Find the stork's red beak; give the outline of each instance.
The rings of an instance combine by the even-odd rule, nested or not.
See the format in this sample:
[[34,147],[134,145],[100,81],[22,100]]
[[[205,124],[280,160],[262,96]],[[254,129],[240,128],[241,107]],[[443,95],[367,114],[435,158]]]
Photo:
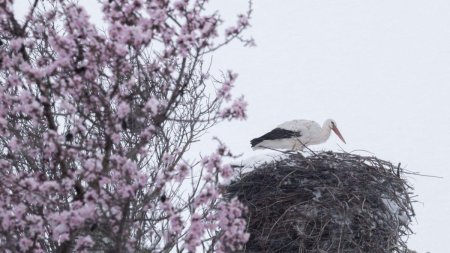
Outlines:
[[332,129],[339,138],[346,144],[346,142],[340,132],[336,126],[333,126]]

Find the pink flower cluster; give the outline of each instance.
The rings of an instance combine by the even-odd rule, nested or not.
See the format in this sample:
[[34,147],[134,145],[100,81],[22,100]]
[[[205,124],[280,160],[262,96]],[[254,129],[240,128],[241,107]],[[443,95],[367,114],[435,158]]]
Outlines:
[[230,71],[228,71],[228,74],[222,86],[218,91],[218,97],[224,98],[226,100],[230,100],[231,98],[231,90],[233,87],[233,83],[235,82],[237,78],[237,74]]
[[205,227],[204,222],[201,216],[197,214],[193,214],[192,218],[191,219],[191,223],[186,235],[185,240],[185,248],[190,252],[196,252],[196,249],[200,244],[205,231]]
[[202,164],[206,171],[205,179],[207,183],[198,196],[194,199],[193,206],[194,210],[198,210],[202,207],[211,206],[215,206],[215,212],[208,215],[203,219],[196,213],[192,214],[191,224],[188,230],[185,242],[185,246],[189,251],[194,252],[196,248],[202,241],[206,231],[215,231],[218,227],[220,232],[220,237],[214,247],[217,252],[227,252],[239,249],[248,241],[249,234],[245,232],[246,222],[243,216],[245,209],[243,205],[235,198],[230,201],[225,201],[222,195],[222,189],[217,185],[218,181],[227,184],[234,174],[233,168],[228,164],[224,164],[222,160],[222,156],[233,156],[226,147],[221,142],[218,148],[212,155],[206,157],[202,160]]
[[214,175],[220,175],[220,179],[227,182],[231,179],[234,174],[234,169],[229,165],[231,164],[223,163],[223,157],[226,156],[232,157],[231,153],[223,143],[220,144],[216,151],[210,155],[203,158],[202,161],[202,165],[206,170],[207,173],[204,175],[204,179],[208,182],[212,182]]
[[238,198],[233,198],[229,203],[225,202],[220,203],[218,207],[217,219],[219,220],[219,226],[222,232],[222,234],[218,243],[216,246],[216,252],[230,252],[235,251],[242,248],[243,244],[247,242],[250,236],[250,233],[245,232],[246,226],[246,222],[243,216],[245,209],[243,205],[236,199]]
[[234,100],[232,104],[228,107],[224,109],[220,112],[220,116],[225,119],[230,119],[228,120],[235,119],[244,120],[248,117],[247,116],[246,112],[248,103],[245,101],[243,97],[241,97],[235,100]]
[[168,217],[168,221],[169,225],[165,235],[164,236],[167,243],[168,243],[172,242],[178,238],[182,232],[185,226],[184,222],[180,214],[176,213],[176,210],[172,205],[171,201],[168,199],[162,199],[160,205],[161,207],[164,212]]

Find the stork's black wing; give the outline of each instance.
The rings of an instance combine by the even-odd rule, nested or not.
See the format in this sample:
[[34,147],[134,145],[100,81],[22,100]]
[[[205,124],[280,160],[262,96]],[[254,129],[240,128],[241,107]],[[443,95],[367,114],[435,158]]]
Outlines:
[[251,147],[253,147],[262,142],[266,140],[272,140],[289,138],[302,136],[300,132],[296,131],[292,131],[281,128],[276,128],[271,131],[267,133],[260,137],[251,140]]

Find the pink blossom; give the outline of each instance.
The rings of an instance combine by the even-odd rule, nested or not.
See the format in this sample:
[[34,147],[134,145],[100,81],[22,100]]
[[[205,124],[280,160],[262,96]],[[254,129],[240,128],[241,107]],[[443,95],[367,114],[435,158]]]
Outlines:
[[[210,16],[212,17],[205,18],[200,26],[200,27],[203,26],[201,29],[201,36],[202,38],[205,42],[210,39],[218,36],[217,29],[217,25],[218,21],[216,17]],[[206,45],[207,45],[211,43],[206,43]]]
[[111,213],[116,220],[120,220],[122,216],[122,212],[120,211],[118,207],[112,207],[110,211],[111,211]]
[[25,214],[27,210],[27,206],[26,206],[22,203],[18,204],[14,209],[14,213],[17,219],[22,219],[23,215]]
[[130,107],[127,102],[122,101],[118,106],[117,111],[117,116],[122,119],[123,118],[129,113],[130,113]]
[[102,166],[100,161],[98,159],[92,158],[90,158],[85,161],[84,166],[87,171],[89,171],[93,172],[101,170]]
[[67,190],[74,189],[72,188],[75,183],[73,179],[68,178],[64,178],[62,181],[61,186],[63,189],[67,191]]
[[249,26],[249,23],[248,16],[241,14],[237,16],[239,17],[238,18],[237,24],[236,26],[232,26],[226,29],[225,31],[225,35],[227,36],[231,36],[239,34],[242,30]]
[[213,172],[213,168],[214,169],[220,166],[222,162],[221,156],[219,154],[215,153],[213,153],[213,154],[202,159],[202,165],[206,168],[209,173]]
[[176,41],[177,43],[177,47],[180,53],[183,57],[187,57],[191,49],[192,48],[193,48],[195,41],[195,36],[194,32],[189,30],[190,29],[186,27],[185,26],[183,30],[182,28],[182,32],[178,37]]
[[216,250],[219,252],[225,252],[225,249],[229,249],[233,251],[241,249],[243,245],[247,242],[250,236],[249,233],[245,232],[246,222],[243,218],[243,210],[245,210],[243,206],[237,199],[238,198],[234,198],[228,203],[223,202],[219,204],[219,209],[217,217],[219,221],[219,226],[223,232],[218,244],[217,243]]
[[189,165],[184,163],[180,163],[182,164],[178,164],[176,168],[177,173],[174,178],[177,182],[182,182],[187,176],[191,170],[191,169]]
[[207,203],[215,201],[219,196],[219,193],[216,188],[209,186],[201,192],[200,195],[197,196],[194,201],[194,205],[196,208],[203,204],[207,204]]
[[205,221],[205,227],[210,230],[212,231],[216,231],[218,226],[216,218],[217,218],[217,215],[214,213],[210,213],[206,216]]
[[233,84],[237,78],[237,74],[233,73],[230,70],[228,73],[228,79],[224,82],[222,86],[218,91],[218,97],[221,97],[227,100],[229,100],[231,97],[231,93],[230,93],[233,86]]
[[28,227],[30,235],[34,236],[37,235],[42,234],[44,231],[43,222],[44,224],[43,218],[33,214],[29,214],[25,216],[24,215],[26,223],[29,224],[29,227]]
[[114,133],[111,135],[111,139],[114,144],[118,144],[119,143],[121,139],[121,135],[118,133]]
[[193,214],[191,219],[191,223],[186,235],[185,242],[185,248],[190,252],[195,252],[197,247],[200,243],[202,239],[204,233],[205,227],[202,221],[201,216],[197,214]]
[[90,235],[86,236],[82,236],[78,238],[77,238],[74,251],[78,251],[84,249],[93,247],[95,243],[94,242]]
[[66,222],[68,219],[70,215],[70,212],[68,211],[63,211],[59,213],[56,212],[51,214],[48,218],[51,224],[56,225],[58,225]]
[[226,164],[222,166],[220,172],[221,176],[225,179],[229,179],[233,176],[234,172],[234,170],[230,164]]
[[28,177],[30,178],[26,178],[20,181],[20,185],[21,185],[27,189],[32,191],[37,189],[39,187],[40,183],[33,177]]
[[31,246],[33,245],[33,241],[29,240],[31,239],[25,238],[21,238],[19,241],[19,246],[21,251],[24,252],[28,251]]
[[0,132],[3,128],[3,130],[6,129],[7,125],[7,121],[4,117],[0,115]]
[[173,4],[175,9],[181,12],[181,11],[185,10],[188,4],[188,0],[179,0],[177,1]]
[[134,190],[132,186],[121,186],[123,187],[119,187],[119,190],[118,188],[117,192],[121,198],[129,198],[133,196],[134,196]]
[[[169,215],[174,215],[174,208],[171,202],[166,199],[165,201],[161,201],[160,203],[160,207],[161,207],[163,211]],[[164,196],[166,195],[164,194],[163,194]]]
[[53,228],[53,238],[55,241],[59,241],[61,242],[65,241],[69,239],[69,227],[64,223],[62,223]]
[[161,172],[157,174],[154,181],[155,187],[159,189],[163,188],[166,184],[170,182],[172,178],[172,175],[164,171],[161,171]]
[[239,27],[243,27],[243,28],[249,25],[249,21],[247,16],[242,14],[238,15],[238,23]]
[[59,184],[55,181],[48,181],[41,183],[38,190],[47,195],[47,194],[51,194],[59,191],[60,189],[60,188]]
[[10,151],[15,152],[18,151],[20,149],[20,145],[18,140],[14,135],[8,143],[8,147],[12,150]]
[[148,182],[149,181],[149,177],[145,174],[143,173],[139,173],[138,178],[138,186],[141,188],[145,186]]
[[176,157],[175,154],[171,154],[165,153],[164,155],[163,153],[162,160],[164,163],[169,165],[173,163],[174,162]]
[[225,30],[225,34],[227,37],[230,36],[237,34],[238,34],[239,30],[237,27],[233,26],[230,27]]
[[255,40],[252,38],[251,38],[247,40],[244,45],[250,47],[255,47],[257,46]]
[[12,222],[11,218],[9,214],[0,209],[0,215],[1,225],[4,231],[10,230],[9,229],[11,225],[12,227]]
[[11,50],[16,51],[14,52],[18,52],[23,45],[23,39],[21,38],[16,38],[18,39],[14,39],[10,41],[10,46]]
[[246,116],[247,103],[242,96],[234,101],[230,107],[224,109],[220,112],[220,116],[223,118],[232,119],[238,119],[242,120],[246,119],[247,115]]
[[169,217],[170,226],[170,233],[175,235],[179,235],[182,231],[184,227],[183,222],[180,216],[175,214],[174,214]]
[[145,109],[149,110],[152,115],[156,115],[158,112],[158,107],[160,103],[156,98],[152,97],[147,101],[145,105]]
[[154,136],[155,130],[156,130],[154,126],[149,126],[140,133],[140,138],[142,138],[144,140],[148,140],[152,137]]
[[96,214],[95,212],[95,208],[94,204],[86,204],[81,207],[73,210],[70,215],[69,219],[69,223],[72,228],[82,226],[86,221],[90,220],[94,220]]
[[76,112],[76,109],[74,105],[73,105],[68,101],[65,100],[61,102],[61,108],[62,110],[67,112],[67,113],[71,114]]
[[14,87],[20,86],[22,83],[22,82],[19,77],[15,74],[14,74],[10,76],[9,76],[7,80],[7,83]]

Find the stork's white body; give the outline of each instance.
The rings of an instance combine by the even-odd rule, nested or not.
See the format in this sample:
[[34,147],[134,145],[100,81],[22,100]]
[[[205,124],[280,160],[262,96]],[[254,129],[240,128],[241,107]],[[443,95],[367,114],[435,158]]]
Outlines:
[[332,129],[345,144],[345,141],[339,131],[334,120],[329,119],[325,121],[322,127],[316,122],[308,120],[294,120],[283,123],[270,132],[258,138],[256,138],[251,141],[253,149],[275,149],[298,150],[302,150],[307,146],[318,144],[322,143],[329,139]]

